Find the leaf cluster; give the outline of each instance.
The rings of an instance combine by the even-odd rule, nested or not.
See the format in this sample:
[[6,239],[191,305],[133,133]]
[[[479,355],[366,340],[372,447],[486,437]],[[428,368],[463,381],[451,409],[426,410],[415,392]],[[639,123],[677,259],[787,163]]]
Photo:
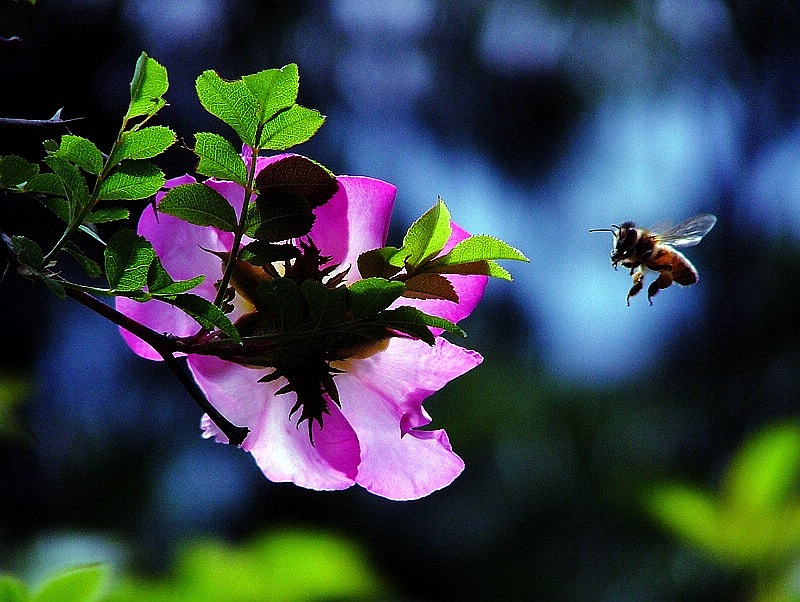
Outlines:
[[408,298],[431,299],[443,299],[457,303],[459,298],[450,281],[444,276],[452,274],[493,277],[511,281],[510,273],[498,264],[498,260],[530,261],[521,251],[494,237],[486,235],[468,236],[445,251],[453,232],[451,214],[440,197],[437,203],[411,225],[404,237],[402,247],[385,247],[363,253],[358,260],[359,272],[365,277],[382,277],[403,282],[405,289],[402,294]]

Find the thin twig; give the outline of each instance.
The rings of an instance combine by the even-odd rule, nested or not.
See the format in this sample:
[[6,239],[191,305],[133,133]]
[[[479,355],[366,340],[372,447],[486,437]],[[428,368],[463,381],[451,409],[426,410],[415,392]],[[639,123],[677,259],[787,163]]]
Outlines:
[[228,443],[236,446],[240,446],[250,431],[247,427],[236,426],[221,414],[207,399],[198,386],[183,368],[174,355],[167,353],[160,353],[163,360],[194,400],[228,438]]

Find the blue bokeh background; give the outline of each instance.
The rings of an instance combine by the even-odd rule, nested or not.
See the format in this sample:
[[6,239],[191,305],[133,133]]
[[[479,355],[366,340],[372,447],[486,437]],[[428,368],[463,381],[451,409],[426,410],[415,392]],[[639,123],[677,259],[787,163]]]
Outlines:
[[[265,482],[247,454],[199,439],[199,413],[163,366],[132,357],[111,325],[75,305],[50,299],[27,282],[5,282],[1,287],[4,371],[27,376],[31,386],[24,414],[34,443],[0,447],[0,568],[36,565],[29,551],[82,533],[95,555],[150,571],[163,565],[179,542],[202,533],[232,538],[288,521],[337,528],[363,541],[403,597],[438,600],[470,593],[525,599],[710,599],[739,592],[740,579],[691,554],[647,520],[635,502],[639,479],[681,476],[713,484],[724,462],[746,435],[771,418],[796,417],[800,347],[797,327],[800,218],[800,9],[794,3],[700,0],[571,2],[507,0],[449,2],[432,0],[229,1],[85,0],[28,7],[6,2],[0,8],[0,35],[20,34],[24,48],[0,55],[0,115],[43,118],[64,105],[64,116],[87,116],[73,131],[108,145],[116,133],[135,60],[144,49],[170,71],[169,107],[159,115],[188,142],[195,131],[231,133],[202,110],[194,94],[194,78],[209,67],[230,78],[295,61],[301,69],[300,103],[327,114],[327,124],[300,150],[339,173],[371,175],[398,185],[394,238],[441,195],[459,223],[473,233],[492,233],[526,252],[532,264],[510,266],[515,283],[492,282],[481,308],[466,322],[467,344],[485,354],[485,365],[435,396],[427,406],[469,467],[453,486],[422,501],[395,505],[357,491],[322,494]],[[663,290],[650,308],[643,294],[624,305],[630,277],[609,267],[610,236],[587,231],[631,219],[643,225],[713,212],[720,221],[700,246],[687,251],[702,277],[698,286]],[[13,201],[0,208],[0,225],[7,232],[35,235],[42,215]],[[0,151],[41,157],[39,141],[0,132]],[[178,149],[164,167],[173,176],[192,169],[191,154]]]

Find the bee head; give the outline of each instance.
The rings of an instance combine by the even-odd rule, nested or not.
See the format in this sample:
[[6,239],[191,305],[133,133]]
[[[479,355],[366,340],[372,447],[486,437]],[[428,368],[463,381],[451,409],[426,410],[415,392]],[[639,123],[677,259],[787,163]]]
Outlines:
[[627,257],[632,252],[638,236],[638,230],[633,222],[627,221],[620,225],[612,224],[612,228],[593,229],[589,232],[611,232],[613,236],[613,245],[611,253],[611,261],[614,266]]

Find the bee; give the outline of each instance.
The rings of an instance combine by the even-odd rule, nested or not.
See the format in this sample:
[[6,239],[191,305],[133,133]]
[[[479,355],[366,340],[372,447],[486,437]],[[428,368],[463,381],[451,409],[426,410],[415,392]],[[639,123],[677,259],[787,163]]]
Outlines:
[[696,245],[715,225],[717,218],[710,214],[701,214],[690,218],[672,227],[668,227],[662,222],[650,229],[640,228],[630,221],[625,222],[618,226],[613,224],[611,229],[593,229],[589,232],[611,232],[614,238],[614,245],[611,252],[611,265],[616,269],[619,264],[629,268],[634,283],[626,296],[626,303],[630,306],[630,298],[639,293],[643,287],[646,270],[658,272],[658,278],[648,286],[648,302],[652,305],[652,298],[662,289],[666,289],[674,282],[686,286],[697,283],[699,278],[697,270],[685,256],[675,248]]

